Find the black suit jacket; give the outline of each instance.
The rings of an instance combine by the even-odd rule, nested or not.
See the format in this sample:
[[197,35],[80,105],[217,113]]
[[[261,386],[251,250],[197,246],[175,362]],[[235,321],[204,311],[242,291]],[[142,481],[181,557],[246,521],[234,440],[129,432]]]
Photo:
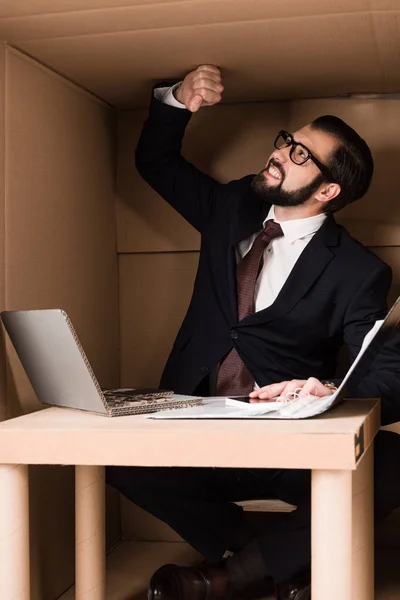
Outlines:
[[[238,322],[235,271],[235,247],[242,240],[259,231],[270,207],[262,204],[250,187],[253,175],[225,184],[219,183],[185,160],[181,154],[182,139],[191,115],[189,111],[168,106],[153,98],[150,109],[136,152],[136,165],[143,178],[190,223],[201,233],[201,246],[198,270],[190,305],[164,370],[160,386],[182,393],[197,393],[218,363],[234,346],[260,386],[284,380],[309,378],[331,379],[335,376],[337,354],[342,345],[346,344],[352,361],[360,349],[364,337],[376,320],[384,318],[387,310],[386,300],[391,281],[391,270],[387,265],[353,238],[330,215],[302,253],[275,302],[269,307]],[[397,355],[392,345],[363,379],[362,383],[352,395],[384,398],[384,421],[395,421],[400,418],[399,402],[393,391],[400,392],[400,372]]]

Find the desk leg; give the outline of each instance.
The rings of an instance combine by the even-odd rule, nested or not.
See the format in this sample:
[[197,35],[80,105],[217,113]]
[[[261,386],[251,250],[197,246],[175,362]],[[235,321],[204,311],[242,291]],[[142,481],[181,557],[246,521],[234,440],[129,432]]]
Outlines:
[[105,472],[104,467],[92,466],[76,466],[76,594],[76,600],[105,600]]
[[373,466],[374,460],[372,444],[360,462],[356,471],[353,471],[353,536],[352,546],[353,558],[352,562],[353,570],[352,584],[353,594],[353,600],[374,600],[374,525],[373,502]]
[[355,600],[352,596],[352,471],[333,471],[315,470],[312,474],[312,600]]
[[312,477],[312,600],[374,600],[374,535],[373,500],[373,445],[371,445],[363,457],[356,471],[314,471]]
[[5,600],[30,600],[30,570],[29,547],[29,496],[28,465],[0,465],[0,599]]

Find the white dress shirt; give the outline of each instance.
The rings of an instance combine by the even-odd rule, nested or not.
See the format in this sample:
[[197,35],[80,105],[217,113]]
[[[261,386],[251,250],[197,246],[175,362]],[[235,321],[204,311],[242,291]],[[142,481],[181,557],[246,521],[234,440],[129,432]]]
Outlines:
[[[292,220],[280,221],[275,218],[274,206],[271,207],[263,225],[269,218],[280,224],[284,235],[272,241],[264,252],[264,257],[263,267],[257,280],[255,290],[255,306],[256,312],[264,309],[272,305],[285,283],[294,266],[304,249],[325,220],[327,215],[323,214],[307,218]],[[250,249],[258,233],[257,233],[239,243],[236,249],[237,260],[245,256]]]
[[178,83],[170,87],[155,88],[154,95],[156,99],[164,103],[174,107],[179,108],[186,109],[185,105],[179,102],[176,99],[173,93],[176,88],[180,86],[182,82],[178,82]]
[[[264,258],[263,267],[257,280],[255,291],[255,308],[257,312],[272,305],[284,285],[300,255],[324,221],[327,215],[323,214],[307,218],[283,221],[278,221],[275,217],[274,205],[272,206],[263,224],[268,220],[272,219],[280,224],[284,235],[272,241],[264,252]],[[177,83],[175,86],[156,89],[154,93],[157,99],[169,105],[182,109],[186,107],[176,100],[173,94],[174,88],[181,84]],[[236,245],[236,256],[238,261],[248,253],[259,231]]]

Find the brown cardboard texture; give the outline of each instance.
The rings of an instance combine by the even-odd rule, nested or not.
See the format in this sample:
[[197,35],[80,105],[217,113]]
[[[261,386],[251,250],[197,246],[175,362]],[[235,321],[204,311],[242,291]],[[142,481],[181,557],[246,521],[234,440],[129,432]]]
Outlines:
[[[1,138],[1,149],[5,145],[5,160],[1,161],[2,176],[0,192],[0,301],[2,309],[61,307],[70,312],[98,377],[104,386],[118,385],[118,286],[114,218],[114,138],[113,115],[109,108],[47,69],[7,48],[0,100],[5,95],[5,133]],[[59,468],[49,469],[39,467],[31,471],[32,599],[55,600],[73,581],[74,544],[73,535],[73,488],[69,470]],[[7,388],[7,404],[2,397],[1,412],[9,417],[41,408],[11,346],[7,341],[7,359],[1,361],[1,385]],[[115,494],[110,495],[109,534],[112,541],[119,537],[118,507]],[[51,510],[43,510],[47,502],[52,506]]]
[[[337,114],[358,130],[372,146],[377,172],[367,197],[343,211],[337,219],[395,269],[391,300],[400,293],[400,210],[398,206],[400,147],[400,0],[217,0],[0,0],[0,37],[7,45],[0,48],[0,308],[64,308],[70,315],[101,385],[156,385],[172,343],[187,308],[198,262],[199,234],[158,197],[140,178],[134,169],[134,149],[145,117],[153,83],[162,80],[178,80],[201,63],[221,66],[225,88],[223,105],[203,110],[192,119],[184,144],[185,157],[223,182],[260,170],[267,160],[275,134],[283,127],[291,131],[322,114]],[[38,466],[31,470],[31,551],[33,600],[53,600],[73,583],[73,470]],[[0,418],[11,417],[41,408],[8,341],[6,353],[2,352],[0,364]],[[177,536],[147,516],[137,527],[134,520],[141,516],[126,501],[123,505],[122,530],[133,538],[177,540]],[[110,493],[108,517],[109,539],[115,541],[120,533],[116,494]],[[31,440],[35,453],[40,451],[32,432],[20,437],[13,431],[15,449]],[[351,438],[338,435],[337,454],[343,458]],[[160,443],[168,444],[172,433],[160,430]],[[44,515],[44,500],[53,499],[53,508]],[[86,439],[78,440],[89,461]],[[359,519],[361,533],[370,527]],[[65,433],[56,431],[54,445]],[[209,464],[215,464],[215,455],[209,452]],[[256,431],[261,449],[264,438]],[[366,539],[360,534],[360,548]]]
[[114,106],[123,108],[147,105],[150,83],[158,79],[179,77],[200,63],[216,64],[224,70],[226,85],[225,102],[289,98],[308,98],[353,93],[390,93],[399,91],[400,75],[398,67],[400,55],[399,34],[400,3],[396,0],[343,0],[333,3],[329,0],[286,0],[278,3],[264,0],[176,0],[172,2],[150,0],[120,1],[89,0],[83,3],[73,0],[54,3],[48,0],[0,2],[0,38],[48,65]]

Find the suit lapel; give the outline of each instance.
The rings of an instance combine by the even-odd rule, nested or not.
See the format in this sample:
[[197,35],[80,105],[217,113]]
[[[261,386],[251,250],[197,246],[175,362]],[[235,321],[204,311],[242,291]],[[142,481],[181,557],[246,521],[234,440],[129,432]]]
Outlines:
[[236,217],[231,224],[230,231],[230,245],[236,247],[241,241],[246,239],[256,232],[260,231],[263,226],[263,222],[269,211],[271,205],[263,204],[257,199],[253,193],[249,192],[246,201],[240,204]]
[[303,251],[291,272],[287,280],[272,306],[247,317],[240,322],[240,325],[251,325],[266,322],[279,318],[288,312],[300,301],[326,268],[335,255],[331,248],[338,245],[339,239],[339,230],[337,224],[332,216],[328,216],[324,223]]

